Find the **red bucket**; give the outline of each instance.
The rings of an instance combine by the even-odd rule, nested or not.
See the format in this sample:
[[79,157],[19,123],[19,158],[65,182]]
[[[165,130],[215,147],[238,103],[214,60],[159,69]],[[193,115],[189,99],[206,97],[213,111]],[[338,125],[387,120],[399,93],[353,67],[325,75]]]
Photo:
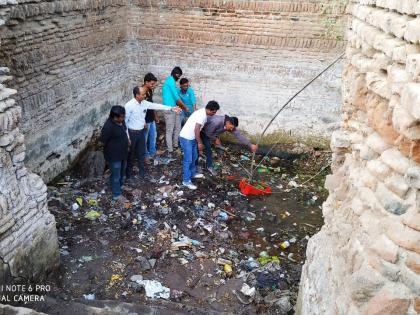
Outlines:
[[259,182],[255,184],[259,185],[257,187],[250,184],[245,180],[247,179],[242,179],[239,184],[239,188],[240,188],[242,194],[247,195],[267,195],[272,193],[272,189],[267,185],[263,182]]

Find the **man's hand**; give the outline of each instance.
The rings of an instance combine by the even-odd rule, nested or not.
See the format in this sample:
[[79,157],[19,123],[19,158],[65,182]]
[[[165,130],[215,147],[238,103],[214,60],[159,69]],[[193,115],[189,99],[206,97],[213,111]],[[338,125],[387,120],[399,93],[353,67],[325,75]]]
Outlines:
[[171,110],[177,113],[177,114],[181,113],[182,109],[177,106],[176,106],[171,109]]
[[251,147],[251,152],[256,153],[258,149],[258,146],[256,144],[252,144]]
[[189,108],[187,106],[184,110],[186,111],[184,112],[188,112],[186,113],[190,112]]
[[131,140],[129,138],[128,142],[128,146],[131,146]]
[[198,143],[198,149],[201,153],[204,149],[204,147],[203,143]]
[[220,146],[222,144],[220,139],[218,138],[216,138],[214,142],[216,146]]

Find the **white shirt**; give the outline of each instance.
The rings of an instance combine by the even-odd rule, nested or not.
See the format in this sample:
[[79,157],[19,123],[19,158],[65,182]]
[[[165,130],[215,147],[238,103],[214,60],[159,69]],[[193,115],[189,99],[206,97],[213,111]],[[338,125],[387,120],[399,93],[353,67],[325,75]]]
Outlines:
[[145,118],[147,109],[160,110],[171,110],[172,107],[150,102],[144,100],[139,103],[135,98],[134,98],[125,104],[126,115],[125,120],[126,125],[128,129],[138,130],[142,130],[145,126]]
[[195,128],[196,124],[202,125],[201,126],[200,130],[202,129],[207,120],[207,116],[205,108],[201,108],[193,112],[186,122],[182,129],[181,128],[180,136],[188,140],[194,140],[195,138]]

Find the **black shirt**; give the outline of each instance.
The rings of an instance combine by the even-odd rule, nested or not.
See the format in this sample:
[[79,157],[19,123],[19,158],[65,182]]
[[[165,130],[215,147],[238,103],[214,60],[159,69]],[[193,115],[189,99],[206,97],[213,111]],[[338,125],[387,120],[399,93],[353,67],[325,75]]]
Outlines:
[[119,161],[126,160],[128,156],[128,143],[127,128],[125,124],[120,125],[114,122],[112,119],[108,118],[103,127],[101,131],[101,140],[104,144],[104,156],[107,161]]
[[[150,123],[155,121],[155,114],[154,110],[148,109],[146,113],[145,120],[146,123]],[[153,102],[153,91],[149,89],[146,95],[146,100],[150,102]]]

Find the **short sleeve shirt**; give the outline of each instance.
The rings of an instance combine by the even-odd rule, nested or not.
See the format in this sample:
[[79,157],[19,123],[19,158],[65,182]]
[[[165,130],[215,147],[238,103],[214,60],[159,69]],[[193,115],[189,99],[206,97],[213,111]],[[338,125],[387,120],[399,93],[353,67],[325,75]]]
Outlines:
[[194,112],[193,112],[184,125],[180,133],[180,137],[182,137],[188,140],[194,140],[195,138],[195,128],[196,124],[200,124],[202,129],[207,120],[207,116],[205,108],[202,108],[198,110]]

